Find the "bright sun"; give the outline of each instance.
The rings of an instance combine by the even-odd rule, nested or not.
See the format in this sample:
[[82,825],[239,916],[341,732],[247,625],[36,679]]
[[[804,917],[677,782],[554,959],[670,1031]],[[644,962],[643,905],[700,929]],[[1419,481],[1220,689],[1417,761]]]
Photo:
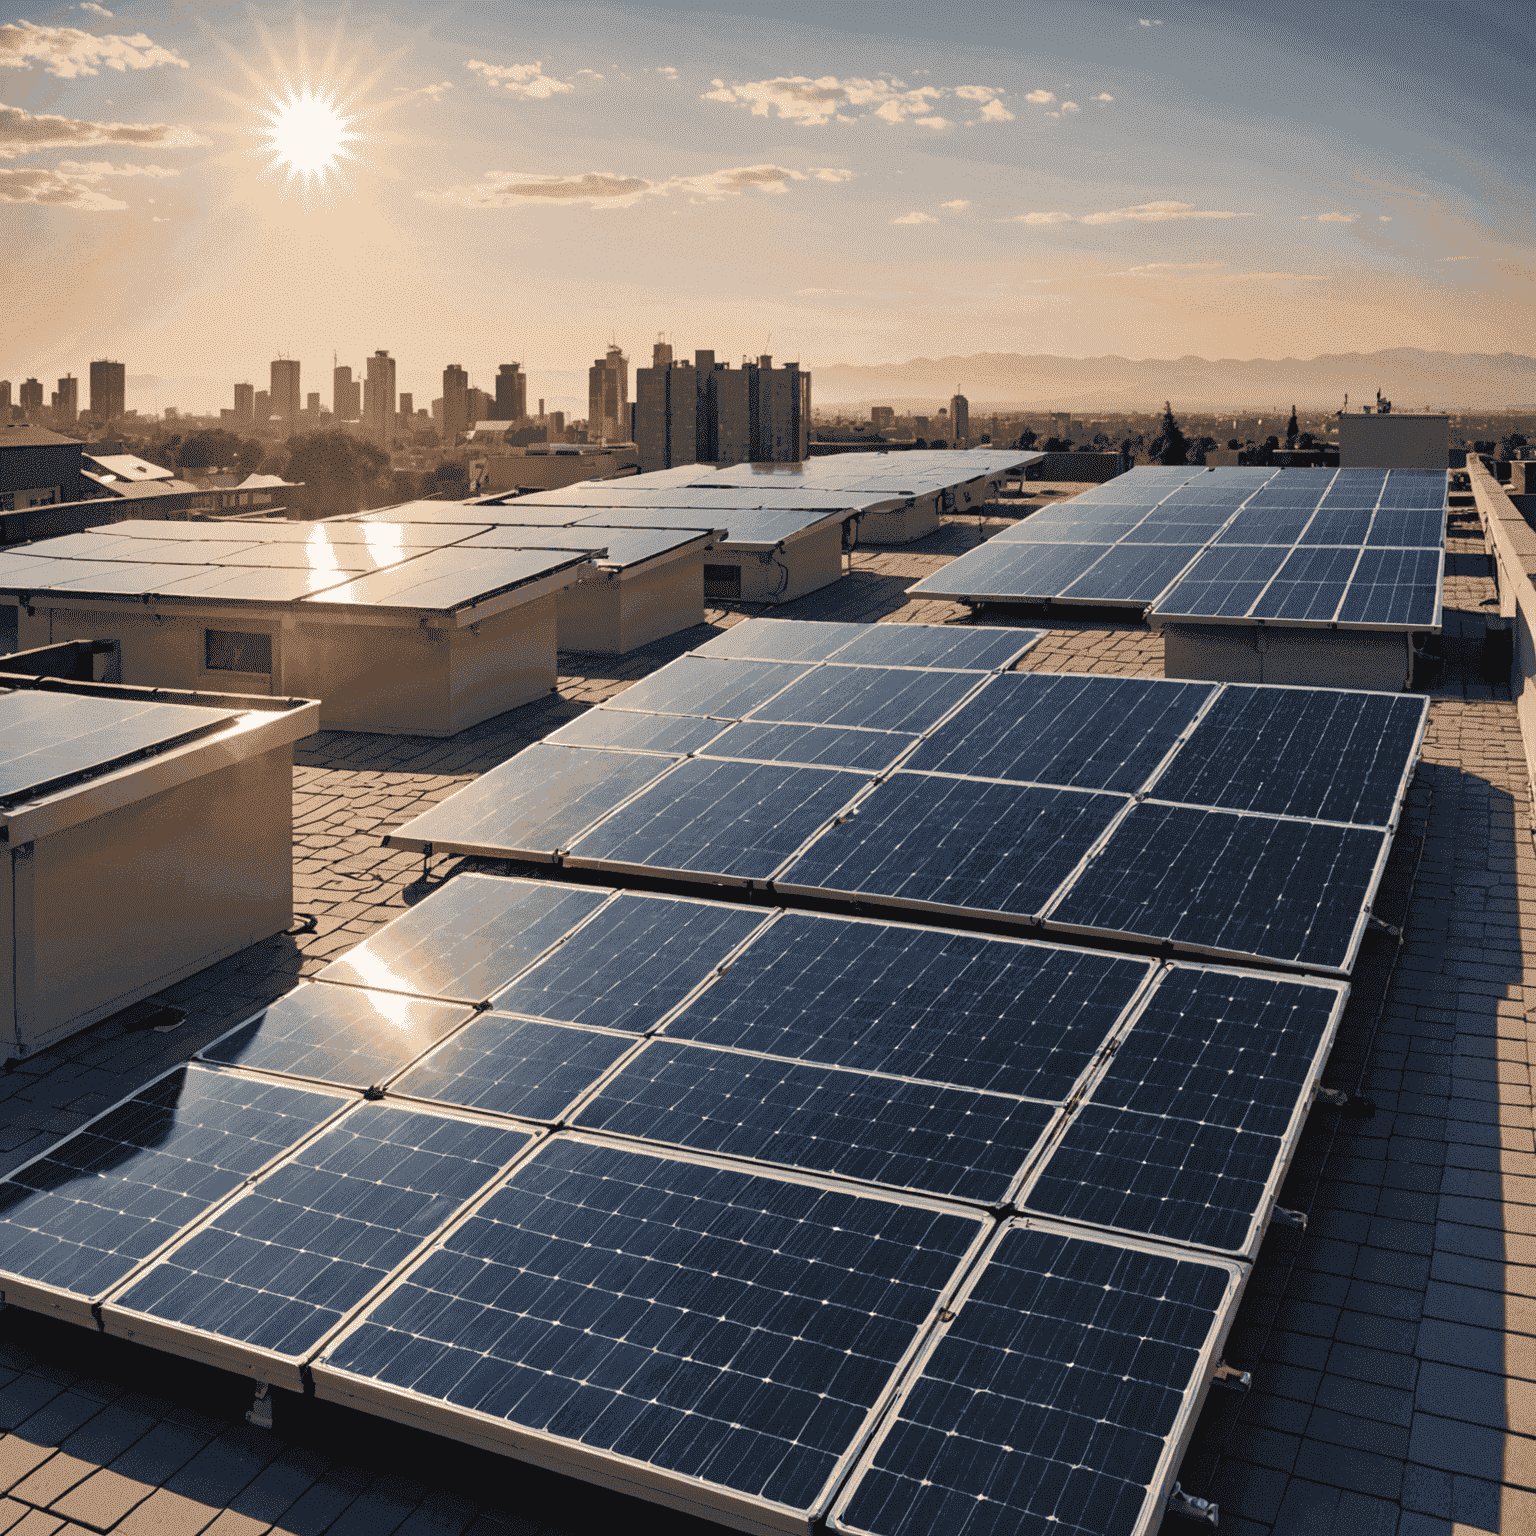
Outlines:
[[353,131],[353,121],[336,98],[306,86],[280,97],[274,94],[271,105],[260,110],[263,119],[261,152],[270,156],[270,169],[285,172],[289,185],[299,181],[302,190],[323,189],[333,173],[340,173],[343,161],[356,157],[348,146],[362,136]]

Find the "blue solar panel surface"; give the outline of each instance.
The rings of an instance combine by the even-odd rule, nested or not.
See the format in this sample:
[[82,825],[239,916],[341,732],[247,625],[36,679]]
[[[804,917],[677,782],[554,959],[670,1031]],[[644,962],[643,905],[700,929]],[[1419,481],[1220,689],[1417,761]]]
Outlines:
[[580,1109],[575,1126],[759,1162],[768,1162],[987,1205],[1001,1203],[1056,1112],[1052,1105],[949,1087],[707,1048],[661,1037],[652,1041]]
[[884,668],[871,666],[839,666],[834,663],[818,667],[749,712],[754,719],[914,733],[929,730],[982,681],[975,672]]
[[1134,793],[1141,788],[1214,692],[1214,685],[1149,679],[1019,672],[1000,675],[968,702],[940,735],[923,742],[904,766],[913,770]]
[[667,1025],[665,1036],[807,1061],[1058,1102],[1065,1100],[1153,970],[1146,960],[939,930],[787,912],[760,935],[716,982]]
[[1127,1536],[1136,1528],[1197,1367],[1222,1321],[1233,1280],[1222,1267],[1014,1226],[1005,1231],[962,1306],[923,1365],[922,1373],[834,1513],[832,1530],[871,1536],[1036,1536],[1072,1532]]
[[279,1166],[155,1264],[115,1299],[111,1309],[137,1312],[281,1356],[304,1356],[464,1203],[530,1143],[529,1133],[385,1104],[363,1104]]
[[652,1028],[764,921],[764,914],[751,908],[637,894],[621,894],[551,954],[493,997],[497,1010],[553,1020],[640,1033]]
[[966,1215],[561,1137],[547,1143],[328,1351],[321,1366],[435,1399],[449,1407],[541,1433],[809,1514],[978,1234],[981,1224]]
[[552,1122],[635,1044],[635,1037],[493,1013],[485,1014],[447,1041],[394,1084],[392,1092],[487,1112]]
[[0,1184],[0,1274],[87,1298],[98,1297],[266,1165],[289,1150],[348,1102],[338,1095],[188,1066],[153,1084],[67,1138]]
[[1362,552],[1350,585],[1336,616],[1339,623],[1386,625],[1405,623],[1419,628],[1439,622],[1442,559],[1438,549],[1366,549]]
[[1134,544],[1127,542],[1110,548],[1084,573],[1065,587],[1059,595],[1066,600],[1077,602],[1150,602],[1174,580],[1189,562],[1196,550],[1180,545]]
[[1359,557],[1358,549],[1301,545],[1286,552],[1285,560],[1262,595],[1256,611],[1277,621],[1324,623],[1331,621],[1345,593]]
[[316,979],[473,1002],[486,1000],[562,935],[601,908],[609,893],[546,881],[512,880],[469,873],[458,876],[319,972]]
[[640,796],[574,843],[571,858],[575,864],[649,867],[741,879],[768,879],[797,849],[859,792],[866,780],[860,775],[829,769],[696,758],[683,761],[667,782]]
[[628,796],[665,773],[673,759],[654,755],[536,743],[400,828],[390,839],[393,846],[417,847],[451,839],[458,847],[547,856],[570,843],[580,832]]
[[1007,628],[975,628],[912,624],[880,624],[876,626],[858,626],[860,632],[837,649],[830,658],[838,663],[893,667],[912,667],[993,670],[1013,664],[1042,637],[1042,631]]
[[1282,979],[1178,967],[1163,978],[1084,1107],[1080,1108],[1024,1198],[1026,1209],[1103,1228],[1114,1228],[1236,1253],[1250,1249],[1269,1182],[1277,1175],[1288,1129],[1306,1103],[1341,995],[1336,989]]
[[791,889],[813,887],[860,897],[923,904],[959,911],[1025,916],[1038,913],[1126,802],[1123,796],[1044,787],[974,781],[898,771],[859,806],[859,814],[828,830],[783,872],[778,882]]
[[1048,913],[1051,924],[1167,940],[1211,953],[1264,957],[1309,968],[1337,971],[1347,969],[1374,875],[1391,835],[1383,830],[1333,826],[1147,802],[1136,805]]
[[892,767],[897,758],[919,739],[916,734],[867,729],[748,721],[731,725],[705,749],[705,755],[835,767],[877,773]]
[[810,663],[823,660],[849,643],[848,626],[836,623],[750,618],[726,630],[695,650],[697,656]]
[[203,1060],[361,1088],[383,1082],[472,1016],[465,1004],[318,982],[297,988],[200,1053]]
[[607,708],[731,719],[738,719],[805,674],[807,666],[724,658],[705,660],[686,655],[607,701]]
[[545,738],[551,744],[567,746],[609,747],[629,751],[684,755],[701,749],[721,732],[722,722],[696,716],[641,713],[637,711],[600,706],[587,711]]
[[1321,820],[1387,826],[1393,822],[1404,775],[1427,714],[1427,700],[1420,696],[1294,688],[1229,686],[1222,691],[1149,791],[1157,799]]

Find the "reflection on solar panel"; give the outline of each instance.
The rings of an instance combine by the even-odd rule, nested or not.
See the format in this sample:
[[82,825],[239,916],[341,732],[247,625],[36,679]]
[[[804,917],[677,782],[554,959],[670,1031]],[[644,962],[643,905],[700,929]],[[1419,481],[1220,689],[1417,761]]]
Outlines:
[[825,1506],[889,1385],[981,1236],[983,1220],[928,1202],[866,1194],[560,1135],[546,1143],[334,1344],[312,1368],[318,1396],[421,1404],[437,1423],[571,1472],[614,1480],[690,1511],[804,1530]]
[[806,673],[806,666],[726,659],[705,661],[686,655],[608,701],[607,708],[731,719],[739,719]]
[[870,666],[842,667],[835,664],[817,667],[750,711],[752,719],[819,725],[854,727],[871,730],[920,733],[931,729],[979,684],[976,673],[932,670],[888,669]]
[[920,739],[915,734],[865,729],[748,721],[730,726],[704,750],[707,756],[740,758],[882,772],[891,767],[902,753]]
[[923,1536],[943,1532],[998,1536],[1058,1530],[1133,1536],[1156,1530],[1176,1468],[1175,1447],[1193,1417],[1240,1287],[1237,1269],[1055,1230],[1008,1224],[925,1354],[898,1408],[860,1463],[828,1526],[851,1536]]
[[657,752],[678,757],[700,750],[720,734],[725,722],[700,717],[644,713],[601,707],[590,709],[544,739],[553,745],[608,747],[631,752]]
[[1151,622],[1245,622],[1397,629],[1437,628],[1446,507],[1444,476],[1406,471],[1222,469],[1187,472],[1182,484],[1139,468],[1060,506],[1033,515],[913,586],[912,593],[967,601],[1116,603],[1146,608]]
[[1079,1109],[1025,1195],[1023,1208],[1101,1228],[1117,1229],[1252,1257],[1321,1070],[1346,996],[1342,987],[1180,966],[1163,977],[1084,1106]]
[[1056,1112],[1050,1105],[955,1088],[766,1058],[655,1039],[578,1111],[574,1122],[578,1127],[753,1161],[771,1163],[990,1205],[1002,1203]]
[[205,1360],[255,1362],[275,1377],[274,1362],[290,1362],[294,1381],[301,1363],[343,1319],[469,1199],[530,1144],[528,1132],[391,1105],[362,1104],[276,1167],[160,1259],[101,1310],[107,1333],[149,1333],[163,1345]]
[[92,1324],[88,1306],[268,1164],[302,1141],[350,1101],[345,1097],[187,1065],[172,1071],[16,1170],[0,1187],[0,1282],[7,1299]]

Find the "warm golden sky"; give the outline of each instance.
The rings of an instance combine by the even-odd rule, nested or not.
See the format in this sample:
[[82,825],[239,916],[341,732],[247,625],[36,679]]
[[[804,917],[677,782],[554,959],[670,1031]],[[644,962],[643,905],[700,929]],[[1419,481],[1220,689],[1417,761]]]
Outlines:
[[[52,379],[105,353],[179,384],[183,409],[227,404],[233,379],[265,383],[270,358],[295,355],[328,405],[331,354],[356,367],[378,346],[399,359],[399,386],[429,400],[450,360],[484,385],[500,360],[521,359],[552,404],[571,396],[610,334],[642,362],[658,332],[729,358],[766,351],[812,366],[983,351],[1281,357],[1388,347],[1531,352],[1535,137],[1530,4],[1232,5],[918,4],[671,5],[457,3],[448,7],[138,3],[44,6],[21,0],[0,25],[0,216],[7,271],[0,377]],[[350,118],[357,158],[307,193],[258,154],[265,108],[307,85]],[[314,149],[312,121],[293,147]]]

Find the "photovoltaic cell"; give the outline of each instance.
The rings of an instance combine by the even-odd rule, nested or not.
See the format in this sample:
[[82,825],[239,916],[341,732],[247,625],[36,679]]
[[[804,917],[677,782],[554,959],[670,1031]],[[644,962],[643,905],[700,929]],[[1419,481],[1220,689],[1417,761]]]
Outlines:
[[1080,544],[1111,544],[1128,536],[1149,510],[1149,506],[1106,505],[1101,507],[1083,506],[1080,497],[1063,507],[1045,509],[1001,530],[988,541],[990,545],[1059,543]]
[[916,733],[930,729],[981,681],[974,672],[883,668],[871,666],[843,667],[834,664],[818,667],[750,712],[752,719]]
[[988,542],[908,588],[911,593],[983,598],[995,595],[1019,601],[1037,600],[1058,595],[1106,551],[1107,544],[1033,544]]
[[567,931],[597,910],[610,893],[555,883],[460,874],[319,972],[316,979],[475,1002],[488,998]]
[[1229,1269],[1041,1230],[1007,1227],[961,1306],[923,1363],[921,1373],[835,1509],[829,1528],[855,1536],[1042,1536],[1049,1532],[1123,1536],[1138,1529],[1166,1450],[1236,1288]]
[[984,1204],[1000,1204],[1055,1113],[1052,1106],[966,1090],[706,1048],[664,1038],[654,1040],[577,1113],[576,1126],[715,1154],[772,1163]]
[[290,1149],[346,1104],[342,1096],[186,1065],[68,1137],[0,1183],[0,1277],[48,1287],[84,1299],[96,1299],[260,1169]]
[[920,738],[915,734],[862,729],[769,722],[747,721],[731,725],[706,748],[706,756],[798,763],[877,773],[889,768],[904,751]]
[[769,878],[817,829],[842,809],[867,782],[863,776],[829,769],[696,758],[680,762],[674,775],[609,818],[573,844],[571,862],[665,869],[745,880]]
[[1202,554],[1185,575],[1157,602],[1160,614],[1239,618],[1248,614],[1290,555],[1290,547],[1238,545],[1213,547]]
[[702,1479],[740,1500],[766,1501],[798,1511],[806,1524],[890,1378],[975,1240],[980,1224],[968,1217],[888,1198],[854,1195],[560,1136],[547,1143],[331,1347],[314,1371],[321,1396],[349,1376],[434,1399],[445,1408],[645,1465],[653,1476]]
[[766,919],[761,911],[746,907],[639,894],[622,894],[542,961],[492,999],[497,1010],[642,1034],[652,1028]]
[[1365,541],[1373,518],[1374,499],[1341,497],[1337,500],[1329,496],[1321,503],[1311,522],[1298,540],[1300,546],[1351,546],[1349,553],[1354,555]]
[[1123,796],[1009,784],[985,783],[897,771],[860,806],[859,814],[828,830],[780,876],[779,883],[791,889],[817,889],[967,911],[1024,917],[1038,912],[1125,803]]
[[649,714],[599,706],[589,710],[544,738],[550,745],[608,747],[636,752],[653,752],[680,755],[699,750],[720,734],[723,721],[684,715]]
[[486,1112],[510,1115],[541,1121],[553,1121],[636,1043],[634,1037],[492,1013],[486,1014],[445,1042],[393,1085],[391,1092]]
[[1011,665],[1042,638],[1043,631],[1012,628],[975,628],[938,625],[883,623],[858,627],[861,632],[841,646],[831,657],[836,663],[894,667],[919,667],[940,669],[993,670]]
[[1195,553],[1195,548],[1177,544],[1140,544],[1124,542],[1109,550],[1085,572],[1062,591],[1061,598],[1071,601],[1149,603],[1173,582],[1190,562]]
[[1214,690],[1212,685],[1149,679],[1016,672],[998,676],[962,708],[942,733],[922,743],[905,765],[908,769],[1133,793],[1141,788]]
[[472,1016],[465,1004],[317,983],[300,986],[200,1053],[202,1060],[280,1073],[359,1088],[378,1085]]
[[1324,970],[1346,969],[1376,866],[1390,835],[1384,831],[1339,827],[1166,805],[1149,800],[1135,806],[1048,914],[1050,923],[1165,940],[1210,952],[1257,957]]
[[1217,545],[1292,545],[1298,540],[1313,516],[1316,502],[1310,499],[1305,503],[1261,503],[1256,496],[1236,517],[1230,525],[1219,534],[1216,541]]
[[1116,1228],[1237,1253],[1250,1251],[1268,1184],[1276,1176],[1288,1129],[1306,1105],[1341,995],[1337,989],[1274,978],[1178,967],[1166,974],[1086,1104],[1079,1110],[1025,1197],[1026,1208],[1100,1227]]
[[526,854],[548,857],[628,796],[661,776],[674,760],[660,756],[536,743],[389,835],[388,846],[418,848],[430,843],[443,850],[509,855]]
[[1436,504],[1425,507],[1394,507],[1383,504],[1378,508],[1366,540],[1368,546],[1424,547],[1438,548],[1444,540],[1446,508],[1443,496]]
[[727,658],[703,660],[691,655],[678,659],[606,702],[606,708],[738,719],[807,672],[806,666]]
[[1152,970],[1145,960],[967,934],[788,912],[756,938],[715,983],[666,1026],[665,1036],[825,1064],[1063,1102]]
[[1427,710],[1427,700],[1409,695],[1228,685],[1150,789],[1157,799],[1321,820],[1385,826],[1392,822],[1400,788]]
[[530,1142],[528,1133],[385,1104],[359,1104],[345,1118],[277,1167],[156,1263],[103,1311],[109,1332],[114,1314],[138,1313],[280,1357],[302,1357]]
[[1268,619],[1325,623],[1331,620],[1342,599],[1359,556],[1358,549],[1303,545],[1290,552],[1273,580],[1249,610],[1253,616]]
[[1340,623],[1428,626],[1438,621],[1441,557],[1439,549],[1369,549],[1364,549],[1337,616]]
[[848,643],[847,625],[833,623],[750,618],[724,631],[693,652],[700,656],[792,662],[813,662],[822,660]]

